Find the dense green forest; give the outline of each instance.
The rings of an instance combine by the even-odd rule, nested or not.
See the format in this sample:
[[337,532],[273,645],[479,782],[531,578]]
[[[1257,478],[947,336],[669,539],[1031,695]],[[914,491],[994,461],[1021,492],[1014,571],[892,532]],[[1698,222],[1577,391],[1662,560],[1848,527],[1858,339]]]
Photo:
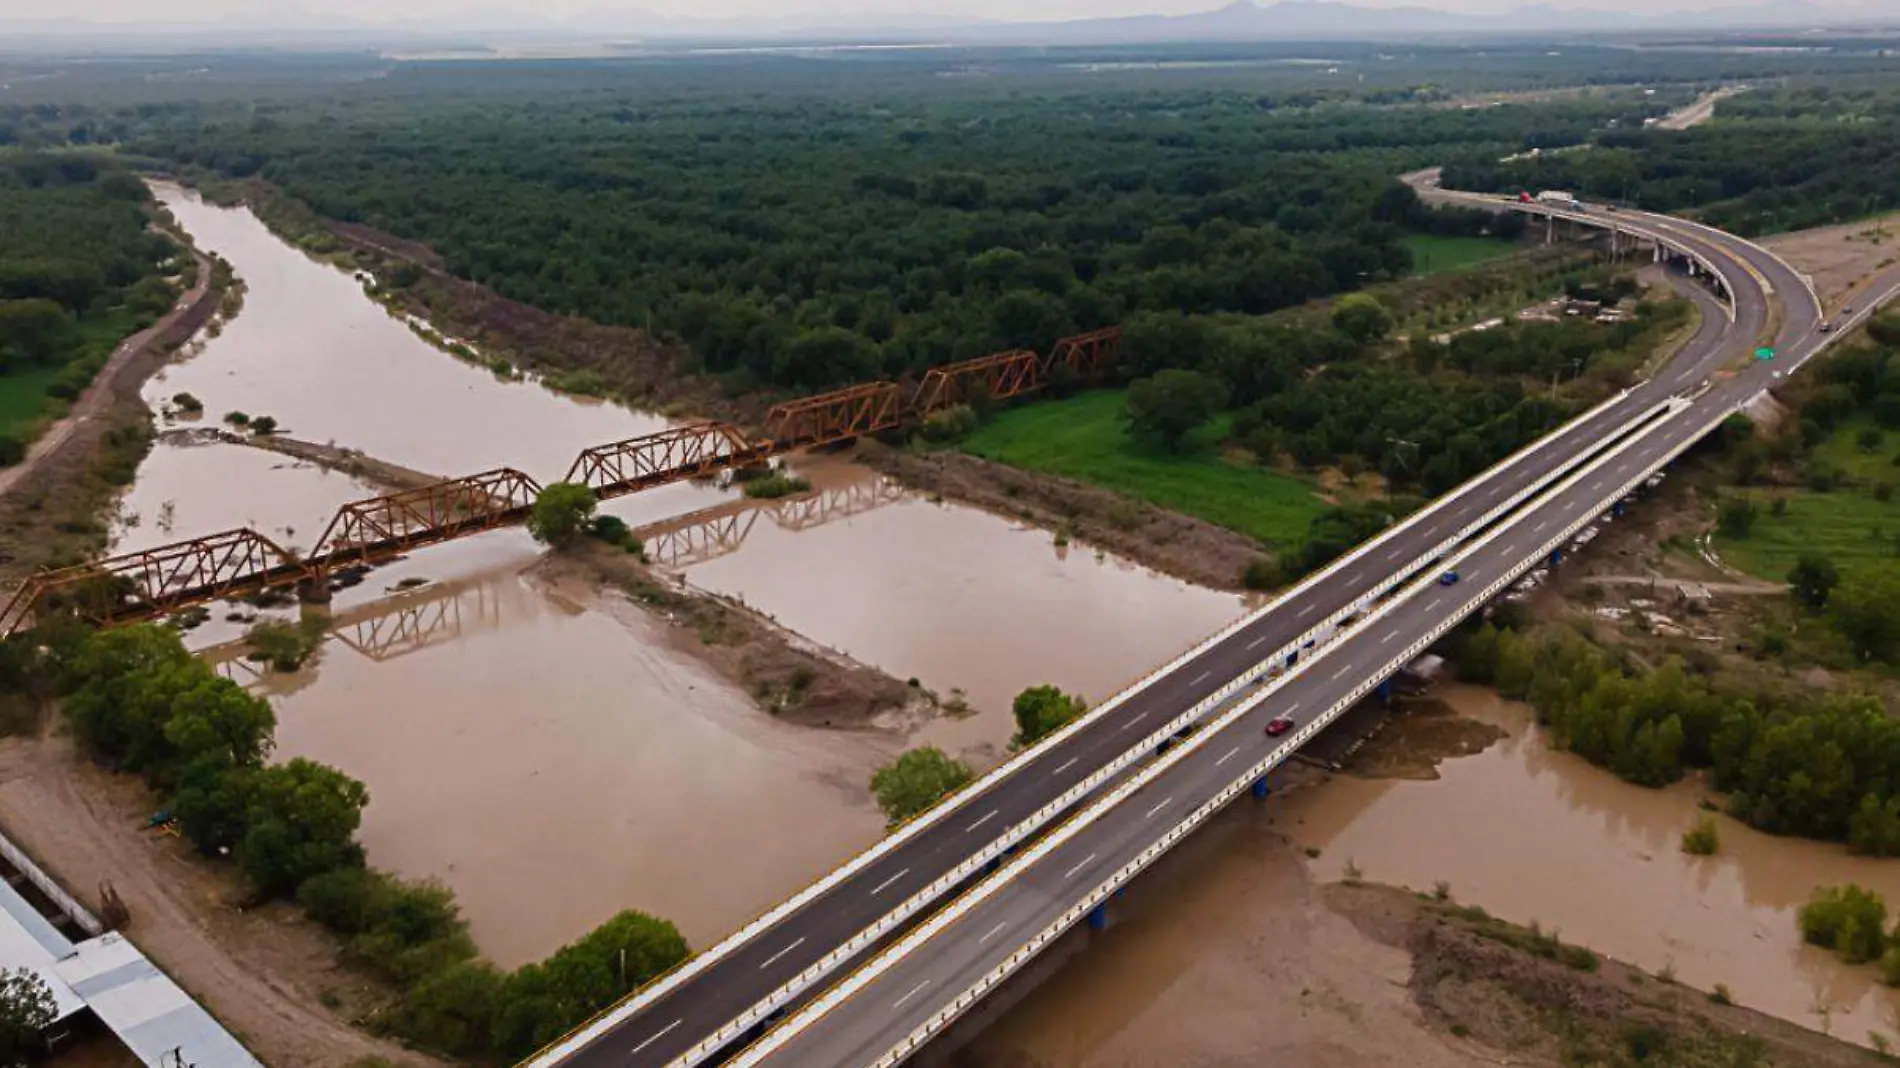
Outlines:
[[1691,208],[1712,224],[1744,235],[1789,230],[1851,219],[1900,206],[1900,84],[1887,80],[1853,87],[1815,86],[1755,89],[1720,103],[1715,122],[1680,132],[1625,127],[1601,133],[1590,150],[1502,163],[1495,157],[1464,156],[1446,168],[1444,181],[1452,187],[1501,191],[1558,188],[1669,213]]
[[259,109],[240,118],[215,111],[156,121],[131,143],[135,150],[237,176],[261,175],[334,219],[366,223],[434,246],[456,273],[542,308],[678,333],[711,371],[732,375],[735,387],[813,388],[1014,347],[1044,348],[1056,337],[1150,311],[1265,313],[1411,270],[1402,241],[1417,204],[1392,176],[1474,143],[1499,151],[1579,140],[1612,119],[1636,122],[1656,106],[1636,98],[1473,110],[1271,109],[1251,94],[1114,91],[1016,98],[907,92],[884,98],[651,98],[391,95]]
[[164,313],[180,291],[159,272],[177,256],[181,271],[191,262],[167,238],[147,230],[147,190],[134,175],[79,154],[0,153],[0,463],[16,463],[52,403],[76,398],[120,340]]

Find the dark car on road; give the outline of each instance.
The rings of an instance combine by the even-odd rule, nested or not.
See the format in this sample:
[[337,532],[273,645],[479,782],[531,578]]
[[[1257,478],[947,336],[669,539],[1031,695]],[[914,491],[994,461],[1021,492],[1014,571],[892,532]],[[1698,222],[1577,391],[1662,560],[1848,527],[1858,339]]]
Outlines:
[[1286,715],[1279,715],[1270,720],[1265,728],[1265,733],[1270,736],[1279,736],[1290,730],[1295,724],[1293,717]]

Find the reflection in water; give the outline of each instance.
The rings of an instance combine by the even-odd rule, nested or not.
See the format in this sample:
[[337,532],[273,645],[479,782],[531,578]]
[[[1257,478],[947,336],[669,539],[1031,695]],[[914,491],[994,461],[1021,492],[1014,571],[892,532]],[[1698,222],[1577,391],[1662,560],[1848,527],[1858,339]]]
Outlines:
[[454,888],[482,948],[505,966],[542,955],[623,907],[639,908],[673,919],[696,945],[708,943],[876,838],[882,823],[861,785],[891,746],[877,737],[815,733],[758,716],[744,693],[668,650],[668,636],[634,607],[581,590],[543,589],[512,573],[420,590],[339,615],[329,644],[312,669],[262,681],[278,707],[279,756],[309,756],[344,768],[367,783],[371,797],[361,836],[373,861],[410,876],[439,876]]
[[1871,968],[1840,966],[1829,954],[1801,944],[1794,915],[1818,885],[1855,882],[1900,900],[1900,863],[1850,856],[1838,845],[1767,836],[1721,817],[1721,854],[1703,859],[1680,852],[1680,834],[1697,818],[1704,791],[1690,782],[1657,792],[1631,786],[1567,753],[1552,750],[1521,707],[1474,689],[1452,687],[1445,696],[1464,714],[1503,726],[1512,736],[1480,755],[1444,762],[1437,782],[1369,781],[1346,777],[1285,797],[1277,819],[1297,844],[1323,849],[1317,870],[1332,879],[1354,862],[1368,879],[1422,888],[1447,880],[1456,896],[1518,923],[1537,921],[1569,939],[1654,971],[1672,964],[1682,981],[1705,989],[1724,982],[1743,1004],[1812,1026],[1822,1026],[1818,1008],[1828,1006],[1834,1034],[1861,1042],[1874,1028],[1891,1034],[1897,1026],[1895,993],[1877,985]]
[[905,500],[907,492],[894,480],[865,471],[863,477],[835,484],[817,486],[812,494],[770,501],[758,501],[742,498],[635,529],[649,559],[658,566],[680,570],[738,552],[762,514],[777,528],[792,531],[807,530]]
[[[840,508],[831,522],[801,530],[794,523],[750,527],[743,552],[707,557],[686,571],[694,585],[743,600],[799,633],[880,667],[897,678],[915,677],[940,692],[963,687],[979,714],[964,720],[940,720],[927,727],[919,740],[954,750],[1005,741],[1012,727],[1007,710],[1017,691],[1047,682],[1098,701],[1225,624],[1246,607],[1244,598],[1191,585],[1101,553],[1056,547],[1049,532],[1011,525],[988,513],[907,496],[858,512]],[[798,471],[829,492],[878,478],[863,468],[828,457],[799,459]]]

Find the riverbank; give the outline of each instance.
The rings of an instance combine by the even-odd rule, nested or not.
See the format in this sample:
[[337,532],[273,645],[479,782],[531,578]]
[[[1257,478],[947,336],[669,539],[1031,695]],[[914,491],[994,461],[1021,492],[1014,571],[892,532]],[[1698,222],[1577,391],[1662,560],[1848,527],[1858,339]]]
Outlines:
[[[1867,874],[1883,865],[1819,844],[1770,838],[1723,821],[1721,853],[1709,859],[1680,853],[1679,834],[1698,815],[1695,790],[1643,791],[1546,746],[1520,708],[1457,685],[1395,719],[1347,761],[1348,775],[1289,765],[1276,772],[1273,799],[1235,804],[1166,856],[1110,906],[1107,931],[1074,930],[1033,966],[1033,977],[980,1010],[926,1063],[1020,1068],[1324,1064],[1338,1068],[1473,1068],[1504,1063],[1569,1068],[1577,1064],[1853,1066],[1887,1063],[1858,1043],[1892,1035],[1892,999],[1864,973],[1802,945],[1792,916],[1813,884],[1851,881],[1892,890]],[[1378,757],[1379,746],[1442,757],[1433,779]],[[1631,1034],[1662,1040],[1641,1060],[1625,1044]],[[1760,1061],[1727,1060],[1757,1047]]]
[[[213,203],[248,207],[273,233],[302,250],[373,274],[391,310],[425,320],[447,335],[464,339],[485,357],[556,379],[579,371],[596,374],[604,395],[674,417],[713,418],[755,427],[777,395],[731,395],[712,377],[698,372],[688,351],[640,330],[554,315],[451,275],[431,248],[361,225],[325,219],[261,179],[234,181],[194,172],[179,179]],[[859,458],[911,488],[1069,535],[1178,578],[1223,590],[1240,590],[1245,568],[1264,554],[1260,545],[1248,536],[1108,490],[950,452],[915,454],[867,439],[859,442]]]
[[107,528],[101,517],[132,478],[151,441],[152,413],[140,393],[146,381],[163,367],[175,351],[214,319],[224,294],[224,284],[212,261],[178,232],[168,231],[196,259],[196,283],[157,323],[123,340],[67,413],[33,442],[21,463],[0,472],[0,582],[13,586],[40,568],[74,562],[96,553],[105,545]]

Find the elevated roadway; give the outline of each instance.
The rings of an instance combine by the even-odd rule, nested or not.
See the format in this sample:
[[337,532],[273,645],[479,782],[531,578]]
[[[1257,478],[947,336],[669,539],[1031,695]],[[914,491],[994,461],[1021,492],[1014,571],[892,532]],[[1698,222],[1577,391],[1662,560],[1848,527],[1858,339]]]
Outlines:
[[[1215,719],[1185,743],[1088,803],[1073,817],[788,1018],[733,1062],[748,1066],[898,1064],[1206,819],[1248,788],[1455,625],[1505,591],[1519,576],[1566,546],[1578,531],[1790,370],[1819,352],[1836,337],[1817,333],[1818,315],[1800,307],[1806,287],[1791,270],[1738,241],[1710,251],[1743,269],[1757,287],[1796,297],[1778,310],[1780,357],[1743,366],[1731,377],[1703,379],[1663,417],[1641,425],[1451,556],[1421,573],[1332,642]],[[1300,726],[1278,739],[1264,734],[1265,723],[1276,715],[1293,715]],[[1686,225],[1674,232],[1686,243],[1705,235]],[[1839,325],[1846,331],[1871,312],[1871,304]],[[1449,587],[1437,580],[1447,568],[1461,576]],[[1667,371],[1656,380],[1666,384],[1680,376]]]
[[697,1063],[751,1032],[973,878],[997,859],[1130,770],[1186,725],[1246,699],[1289,660],[1316,649],[1414,572],[1456,549],[1644,420],[1657,418],[1682,381],[1699,381],[1749,348],[1768,326],[1773,263],[1753,263],[1747,249],[1691,228],[1664,230],[1629,216],[1619,227],[1702,260],[1732,300],[1732,316],[1712,317],[1661,374],[1586,414],[1474,479],[1132,686],[1076,723],[1008,763],[670,974],[530,1059],[528,1065],[656,1065]]

